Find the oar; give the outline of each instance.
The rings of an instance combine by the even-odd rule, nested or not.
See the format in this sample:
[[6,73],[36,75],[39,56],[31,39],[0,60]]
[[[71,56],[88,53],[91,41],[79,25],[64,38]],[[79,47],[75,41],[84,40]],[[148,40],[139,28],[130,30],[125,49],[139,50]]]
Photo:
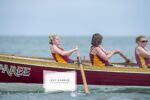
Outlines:
[[130,61],[124,54],[120,53],[119,53],[122,58],[125,59],[126,63],[129,63]]
[[83,58],[83,64],[87,63],[85,61],[86,59],[84,55]]
[[80,55],[78,51],[77,53],[77,61],[80,68],[81,73],[84,86],[84,90],[86,94],[87,94],[91,93],[89,91],[87,82],[86,77],[83,66],[82,65]]

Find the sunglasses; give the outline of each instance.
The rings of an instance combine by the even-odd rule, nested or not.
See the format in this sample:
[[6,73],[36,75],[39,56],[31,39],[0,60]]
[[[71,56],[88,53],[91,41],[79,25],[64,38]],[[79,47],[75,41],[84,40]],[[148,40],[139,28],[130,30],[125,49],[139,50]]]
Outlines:
[[140,42],[145,43],[149,42],[147,41],[149,40],[143,40]]

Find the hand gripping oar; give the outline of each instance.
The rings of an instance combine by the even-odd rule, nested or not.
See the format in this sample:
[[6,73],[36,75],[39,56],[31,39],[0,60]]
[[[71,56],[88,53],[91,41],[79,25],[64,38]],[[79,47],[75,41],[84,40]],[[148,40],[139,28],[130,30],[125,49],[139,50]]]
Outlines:
[[86,94],[90,94],[88,87],[88,86],[87,82],[86,77],[83,66],[82,65],[82,64],[79,52],[77,52],[77,61],[80,68],[81,73],[84,87],[84,90]]

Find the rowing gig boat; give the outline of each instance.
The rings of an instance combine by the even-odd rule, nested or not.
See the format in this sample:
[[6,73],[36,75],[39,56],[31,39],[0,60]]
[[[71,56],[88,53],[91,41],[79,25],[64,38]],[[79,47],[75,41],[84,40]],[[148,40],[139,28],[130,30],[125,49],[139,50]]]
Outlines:
[[[54,61],[55,60],[49,58],[33,57],[16,55],[8,54],[0,54],[0,83],[11,83],[38,84],[43,84],[43,72],[44,70],[51,71],[65,72],[66,71],[76,71],[77,75],[77,84],[83,84],[79,66],[76,64],[72,64],[58,63]],[[115,63],[116,67],[111,66],[103,67],[92,66],[87,62],[89,61],[84,61],[83,67],[84,67],[85,72],[88,85],[104,85],[123,86],[150,86],[150,69],[146,69],[137,67],[136,64],[127,64],[129,65],[122,63]]]

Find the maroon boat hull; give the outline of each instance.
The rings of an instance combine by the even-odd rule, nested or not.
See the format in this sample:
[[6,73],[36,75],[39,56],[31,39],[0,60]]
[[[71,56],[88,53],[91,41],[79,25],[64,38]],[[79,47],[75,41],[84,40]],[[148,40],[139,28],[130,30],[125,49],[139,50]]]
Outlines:
[[[33,65],[21,64],[6,62],[0,61],[1,66],[0,67],[0,82],[3,83],[33,83],[42,84],[43,82],[43,72],[44,70],[53,71],[57,71],[61,72],[68,71],[76,71],[77,73],[77,84],[83,84],[81,75],[80,70],[71,69],[57,68],[51,67],[37,66]],[[90,85],[113,85],[130,86],[150,86],[150,74],[144,73],[132,73],[114,72],[102,71],[86,70],[85,72],[87,80],[87,83]],[[19,66],[23,67],[30,68],[30,75],[28,76],[21,76],[17,77],[14,75],[8,75],[8,71],[2,72],[2,66],[6,65],[4,64],[7,64],[9,69],[11,65],[15,66]]]

